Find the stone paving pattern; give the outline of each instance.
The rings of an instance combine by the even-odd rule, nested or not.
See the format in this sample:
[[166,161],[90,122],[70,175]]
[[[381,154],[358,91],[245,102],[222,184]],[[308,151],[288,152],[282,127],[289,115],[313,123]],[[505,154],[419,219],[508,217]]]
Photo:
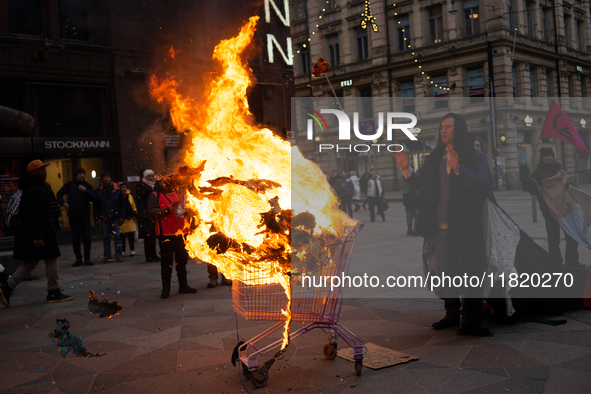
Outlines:
[[[417,356],[420,360],[375,371],[365,368],[360,378],[355,375],[353,364],[338,358],[329,362],[321,353],[328,335],[317,329],[291,342],[284,358],[272,367],[267,388],[255,389],[230,362],[231,353],[237,342],[237,328],[241,337],[249,339],[270,326],[272,322],[246,321],[233,313],[230,288],[226,286],[206,290],[207,278],[205,266],[189,262],[189,283],[199,289],[196,295],[177,295],[175,282],[169,299],[160,300],[160,271],[158,263],[145,263],[141,244],[140,253],[122,263],[99,264],[93,267],[71,267],[74,259],[70,246],[63,246],[60,262],[61,285],[64,292],[75,296],[72,302],[46,304],[46,282],[41,264],[37,271],[38,278],[21,284],[13,294],[11,308],[0,308],[0,393],[245,393],[414,393],[591,393],[591,310],[571,309],[564,315],[569,323],[556,327],[527,322],[504,326],[487,323],[495,335],[491,338],[459,337],[455,329],[434,331],[430,325],[444,316],[442,302],[432,297],[408,299],[370,293],[344,299],[340,322],[367,342]],[[390,203],[386,222],[369,223],[368,211],[359,211],[354,215],[367,224],[357,239],[350,274],[390,275],[392,271],[421,273],[420,254],[422,239],[407,237],[402,203]],[[531,200],[527,193],[509,191],[496,193],[501,205],[537,242],[546,248],[544,222],[538,210],[538,223],[532,223]],[[107,353],[99,358],[61,357],[47,334],[55,328],[56,318],[69,320],[72,334],[83,338],[85,347],[92,352]],[[118,301],[124,308],[120,315],[107,320],[88,313],[88,289]],[[92,261],[99,262],[102,247],[98,242],[93,244]],[[591,252],[580,246],[581,262],[591,264]],[[390,198],[399,201],[400,193],[391,193]],[[292,329],[301,328],[301,323],[293,322]]]

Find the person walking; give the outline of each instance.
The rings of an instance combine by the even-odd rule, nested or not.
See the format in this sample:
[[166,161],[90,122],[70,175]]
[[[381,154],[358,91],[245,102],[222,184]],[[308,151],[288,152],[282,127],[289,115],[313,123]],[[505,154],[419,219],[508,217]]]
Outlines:
[[154,171],[150,169],[146,169],[143,173],[142,181],[137,185],[136,192],[136,207],[138,211],[138,227],[139,238],[143,239],[144,244],[145,260],[147,262],[158,262],[160,259],[156,251],[156,244],[155,223],[153,218],[148,215],[147,206],[148,197],[153,193],[155,184],[155,176]]
[[418,219],[419,203],[419,196],[417,190],[417,185],[404,182],[402,186],[403,196],[403,205],[405,208],[406,215],[407,233],[408,236],[416,236],[416,224]]
[[351,217],[353,217],[352,204],[352,198],[354,194],[354,188],[353,183],[345,170],[341,170],[340,175],[335,182],[335,191],[336,191],[341,203],[340,206],[340,210],[345,212]]
[[125,219],[120,228],[122,247],[122,251],[124,258],[126,253],[126,238],[129,244],[130,252],[131,257],[135,256],[135,239],[136,225],[137,209],[132,195],[125,182],[120,182],[119,185],[125,196],[126,214]]
[[175,260],[177,276],[179,284],[179,293],[196,293],[197,290],[188,286],[186,265],[189,259],[189,255],[185,247],[185,234],[189,231],[186,225],[185,221],[184,196],[182,192],[178,191],[173,192],[165,189],[161,181],[158,181],[155,185],[155,191],[148,197],[148,214],[155,219],[155,231],[158,237],[162,257],[160,262],[161,266],[161,271],[162,287],[161,298],[168,298],[171,286],[172,267],[173,259]]
[[97,227],[102,227],[104,252],[102,262],[107,263],[111,258],[111,238],[113,238],[115,251],[115,255],[117,262],[124,262],[120,232],[120,226],[123,222],[126,215],[125,198],[123,193],[116,183],[112,182],[111,175],[108,171],[102,171],[101,178],[102,183],[96,191],[95,223]]
[[[464,274],[481,277],[486,271],[488,266],[484,241],[484,227],[483,214],[485,198],[492,193],[487,178],[487,168],[485,156],[480,150],[474,148],[474,139],[469,134],[465,119],[458,114],[450,113],[445,115],[441,123],[437,146],[427,158],[423,166],[420,177],[410,168],[408,156],[403,152],[395,153],[394,156],[404,175],[406,181],[417,186],[420,195],[417,234],[424,237],[423,256],[425,265],[432,276],[460,276]],[[483,326],[482,302],[484,293],[481,288],[447,286],[436,289],[436,295],[444,300],[446,314],[444,318],[431,326],[436,330],[460,326],[460,309],[462,305],[458,296],[463,295],[463,316],[458,335],[491,336],[490,330]]]
[[[556,219],[552,217],[548,206],[542,196],[543,192],[542,185],[542,181],[555,176],[560,173],[565,174],[560,164],[555,159],[555,154],[551,148],[544,147],[540,149],[540,158],[536,170],[534,171],[530,180],[528,189],[531,195],[536,195],[541,210],[544,218],[547,232],[548,248],[548,252],[554,257],[561,262],[563,261],[562,255],[560,249],[560,225]],[[579,261],[578,242],[570,236],[564,229],[566,243],[565,260],[564,258],[565,265],[578,268],[581,267]]]
[[355,212],[359,211],[361,207],[360,203],[361,199],[360,178],[357,175],[355,171],[351,171],[350,176],[351,177],[349,177],[353,184],[354,192],[352,199],[353,202],[355,206],[354,212]]
[[63,294],[59,287],[59,266],[58,259],[61,254],[57,242],[57,233],[53,223],[50,200],[46,186],[46,179],[47,175],[46,168],[49,164],[45,164],[40,160],[33,160],[28,164],[27,169],[20,177],[17,184],[22,193],[19,208],[21,219],[21,225],[16,228],[14,246],[13,259],[23,260],[16,272],[0,285],[0,300],[6,307],[10,307],[10,300],[12,293],[22,280],[30,275],[31,271],[38,265],[40,260],[45,260],[48,293],[46,302],[60,302],[72,300],[72,296]]
[[[74,267],[83,265],[92,266],[93,264],[90,259],[91,246],[90,223],[90,202],[94,203],[95,197],[92,185],[85,181],[85,170],[79,167],[74,170],[73,180],[66,183],[57,193],[57,200],[60,205],[66,208],[68,215],[72,237],[72,245],[76,260],[73,265]],[[84,247],[84,260],[81,252],[80,243],[80,236],[81,234]],[[62,198],[67,194],[67,202]]]
[[383,211],[382,213],[381,201],[384,194],[384,190],[383,185],[381,179],[377,174],[376,170],[372,168],[370,171],[369,176],[367,180],[367,194],[368,206],[370,213],[370,218],[371,222],[375,222],[375,209],[377,206],[377,213],[382,217],[382,221],[385,221],[385,215]]

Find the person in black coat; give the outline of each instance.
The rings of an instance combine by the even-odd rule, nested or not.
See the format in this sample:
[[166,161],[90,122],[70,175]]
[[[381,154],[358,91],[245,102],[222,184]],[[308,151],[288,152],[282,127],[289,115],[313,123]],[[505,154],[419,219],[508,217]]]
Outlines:
[[46,185],[46,168],[49,164],[45,164],[40,160],[34,160],[28,164],[26,172],[19,178],[18,185],[22,193],[19,208],[22,224],[16,228],[13,258],[24,261],[10,278],[0,286],[0,300],[5,306],[10,307],[10,298],[13,291],[24,278],[29,276],[31,272],[38,264],[41,259],[45,261],[48,286],[47,302],[59,302],[72,300],[71,296],[61,293],[58,282],[59,272],[59,266],[58,259],[61,254],[57,242],[57,232],[54,226],[49,194]]
[[138,237],[144,240],[144,247],[146,262],[158,262],[160,259],[156,251],[156,238],[154,218],[148,214],[147,205],[148,197],[154,192],[155,178],[154,170],[148,169],[143,172],[143,176],[141,182],[137,185],[136,192],[136,206],[138,213]]
[[115,255],[118,262],[124,262],[123,258],[122,245],[120,233],[120,225],[123,224],[126,214],[125,196],[123,192],[115,182],[112,182],[111,175],[108,171],[103,171],[101,175],[101,185],[95,190],[95,197],[96,205],[94,211],[96,227],[102,227],[104,252],[103,257],[103,263],[107,263],[111,258],[111,236],[114,241]]
[[[444,274],[449,277],[468,275],[481,277],[487,271],[487,259],[485,250],[483,213],[485,200],[492,192],[488,183],[487,166],[485,155],[474,147],[474,139],[468,132],[466,121],[461,115],[452,113],[445,115],[441,123],[438,143],[433,152],[427,158],[422,169],[420,178],[409,166],[408,156],[404,152],[394,154],[407,182],[418,186],[420,198],[417,234],[425,238],[423,250],[424,263],[429,269],[431,276],[437,276],[441,279]],[[458,335],[491,336],[490,330],[483,327],[482,301],[484,294],[481,288],[448,286],[435,289],[435,294],[444,300],[446,315],[442,320],[433,324],[433,329],[444,329],[460,325],[460,309],[462,305],[458,296],[463,295],[463,313],[462,326],[458,331]]]
[[[90,203],[95,200],[93,187],[89,183],[85,181],[85,170],[79,167],[74,170],[74,176],[73,180],[66,183],[57,193],[57,199],[58,203],[67,209],[72,237],[72,244],[76,260],[73,266],[75,267],[83,264],[82,256],[80,246],[80,235],[82,232],[82,237],[84,245],[84,265],[91,266],[93,265],[90,259],[91,244],[90,227]],[[68,197],[67,202],[64,202],[63,195]]]
[[351,217],[353,217],[352,202],[352,198],[354,194],[354,188],[352,180],[348,177],[347,171],[341,170],[340,176],[335,181],[334,188],[339,198],[341,203],[340,210],[346,212]]
[[[560,225],[556,219],[552,216],[548,207],[541,194],[541,190],[537,186],[541,184],[544,179],[550,178],[558,174],[562,169],[561,164],[555,160],[555,155],[552,149],[547,147],[540,148],[540,158],[536,169],[529,180],[529,185],[528,190],[531,195],[536,195],[541,210],[544,218],[547,232],[548,248],[548,252],[554,257],[561,262],[563,261],[559,245],[560,243]],[[565,259],[565,265],[573,267],[581,267],[579,261],[578,242],[563,230],[565,237],[566,244]]]

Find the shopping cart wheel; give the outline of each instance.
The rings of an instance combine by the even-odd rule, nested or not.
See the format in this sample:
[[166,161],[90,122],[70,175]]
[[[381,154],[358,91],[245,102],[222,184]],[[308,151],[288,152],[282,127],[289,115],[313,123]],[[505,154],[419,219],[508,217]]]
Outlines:
[[242,364],[242,368],[243,374],[245,378],[250,379],[252,378],[252,374],[248,369],[247,365],[243,363]]
[[361,375],[362,369],[362,360],[356,360],[355,363],[355,367],[356,375],[359,376]]
[[261,388],[266,386],[268,382],[269,374],[268,372],[263,374],[262,374],[257,370],[255,370],[250,373],[251,375],[250,379],[253,384],[256,388]]
[[323,349],[324,356],[329,360],[334,360],[337,355],[337,344],[326,344]]

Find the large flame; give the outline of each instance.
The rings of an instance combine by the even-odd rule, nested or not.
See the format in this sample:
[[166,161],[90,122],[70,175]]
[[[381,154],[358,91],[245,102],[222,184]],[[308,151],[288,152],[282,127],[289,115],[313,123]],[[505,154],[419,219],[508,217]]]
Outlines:
[[[257,127],[253,124],[246,93],[251,83],[250,70],[245,67],[240,56],[250,43],[255,31],[255,26],[259,18],[254,16],[242,27],[238,36],[219,42],[212,57],[221,64],[221,73],[211,81],[207,98],[201,106],[197,93],[180,93],[181,83],[170,72],[163,80],[153,76],[151,82],[151,93],[160,102],[166,102],[170,107],[171,120],[178,131],[191,131],[192,143],[184,159],[186,165],[193,168],[203,167],[199,177],[193,180],[195,187],[211,187],[208,181],[223,177],[231,177],[235,180],[270,180],[280,185],[257,192],[245,185],[230,182],[219,187],[223,192],[216,199],[188,194],[187,207],[198,213],[198,222],[188,235],[186,245],[191,257],[213,264],[229,279],[241,281],[248,285],[280,283],[286,291],[289,303],[282,312],[286,317],[286,330],[282,349],[288,344],[288,328],[291,317],[289,305],[291,301],[290,290],[291,248],[289,230],[277,233],[260,230],[261,214],[271,210],[269,201],[276,197],[281,210],[292,210],[289,217],[308,211],[314,215],[316,223],[313,233],[338,235],[352,220],[337,209],[337,200],[320,168],[303,157],[300,151],[276,136],[269,129]],[[240,249],[229,249],[221,253],[206,242],[215,231],[241,244],[248,245],[249,254]],[[178,61],[178,52],[170,49],[171,57]]]

